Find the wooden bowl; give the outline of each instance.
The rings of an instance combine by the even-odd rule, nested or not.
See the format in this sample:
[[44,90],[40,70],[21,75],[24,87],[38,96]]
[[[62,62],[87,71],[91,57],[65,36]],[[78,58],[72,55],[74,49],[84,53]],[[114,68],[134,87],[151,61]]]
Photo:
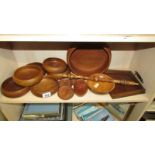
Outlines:
[[11,76],[10,78],[6,79],[2,84],[1,89],[2,94],[8,97],[13,98],[20,97],[24,95],[29,91],[29,87],[25,87],[17,85],[13,80]]
[[68,86],[61,86],[58,91],[58,95],[61,99],[66,100],[67,100],[73,97],[74,95],[74,89],[73,91],[72,87]]
[[59,87],[64,86],[70,86],[71,88],[72,85],[71,80],[68,78],[62,78],[64,79],[60,79],[59,82]]
[[37,62],[32,62],[34,63],[30,63],[26,65],[36,66],[40,68],[42,71],[44,76],[46,73],[46,72],[42,64],[43,63]]
[[[88,86],[92,92],[99,94],[103,94],[111,92],[115,87],[115,83],[109,82],[98,82],[90,80],[88,80],[87,83]],[[113,79],[109,76],[104,74],[94,74],[90,76],[94,78],[97,77],[95,78],[106,79]]]
[[27,65],[28,66],[24,66],[19,68],[14,72],[13,79],[16,84],[23,86],[32,86],[40,82],[43,77],[43,73],[41,69],[40,68],[35,66]]
[[72,48],[68,49],[67,56],[67,62],[72,72],[77,75],[82,75],[87,76],[91,75],[95,73],[101,73],[106,72],[110,64],[111,60],[111,52],[110,48],[104,47],[106,48],[96,49],[84,49]]
[[46,77],[44,77],[39,83],[31,87],[31,91],[35,96],[42,97],[46,97],[46,93],[47,94],[50,96],[57,92],[58,88],[58,84],[56,80]]
[[43,66],[47,72],[55,74],[60,73],[66,72],[65,71],[67,67],[66,63],[62,59],[56,58],[48,58],[44,60],[43,65]]
[[77,96],[81,96],[80,97],[85,95],[87,93],[88,87],[86,83],[83,79],[77,79],[76,81],[75,79],[74,88],[74,92]]

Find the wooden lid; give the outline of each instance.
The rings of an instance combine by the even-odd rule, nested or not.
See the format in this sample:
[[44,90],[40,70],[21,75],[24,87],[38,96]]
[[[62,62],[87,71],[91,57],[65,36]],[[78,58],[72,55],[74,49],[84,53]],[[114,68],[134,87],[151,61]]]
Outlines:
[[85,48],[84,49],[80,48],[72,48],[68,49],[67,57],[67,61],[69,66],[71,70],[74,74],[88,76],[95,73],[101,73],[106,72],[110,64],[111,60],[111,53],[110,49],[106,47],[106,48],[95,49],[91,49]]
[[57,92],[58,88],[58,84],[56,80],[46,77],[44,77],[40,82],[32,87],[31,86],[31,91],[35,96],[42,97],[46,97],[46,93],[47,94],[50,96]]
[[13,78],[14,82],[18,84],[18,85],[25,86],[32,86],[36,84],[41,81],[42,77],[43,77],[43,73],[41,69],[38,67],[32,65],[32,66],[30,65],[26,65],[28,66],[24,66],[17,69],[14,73]]
[[13,77],[11,77],[7,79],[2,83],[1,90],[2,94],[8,97],[14,98],[22,96],[26,94],[29,90],[29,88],[27,87],[20,86],[15,83],[12,78]]

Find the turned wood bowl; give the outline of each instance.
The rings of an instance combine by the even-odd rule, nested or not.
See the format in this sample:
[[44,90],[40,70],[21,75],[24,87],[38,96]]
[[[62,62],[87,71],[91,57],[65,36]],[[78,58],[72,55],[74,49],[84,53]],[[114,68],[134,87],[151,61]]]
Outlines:
[[83,96],[87,93],[88,87],[86,83],[83,79],[77,79],[76,81],[75,79],[74,86],[74,93],[78,96],[82,97]]
[[6,79],[2,84],[1,89],[2,94],[5,96],[12,98],[20,97],[24,95],[29,91],[29,87],[25,87],[17,85],[13,80],[11,76],[10,78]]
[[46,94],[50,95],[49,96],[49,97],[56,93],[58,90],[58,84],[56,80],[46,77],[44,77],[39,83],[31,87],[31,91],[35,96],[40,97],[44,97],[42,98],[46,97]]
[[70,86],[71,88],[72,84],[72,83],[70,79],[68,78],[63,78],[59,80],[58,83],[59,83],[59,87],[64,86]]
[[26,65],[36,66],[40,68],[42,71],[44,76],[46,73],[46,72],[42,64],[43,63],[37,62],[33,62]]
[[59,97],[64,100],[67,100],[73,97],[74,95],[74,89],[73,91],[72,87],[68,86],[61,86],[60,88],[59,86],[58,95]]
[[[88,86],[91,91],[98,94],[103,94],[111,92],[115,87],[115,83],[111,82],[98,82],[90,80],[88,80],[87,83]],[[109,76],[104,74],[94,74],[89,77],[95,78],[106,79],[104,80],[108,79],[111,80],[113,79]]]
[[80,75],[87,76],[91,75],[95,73],[101,73],[106,72],[110,64],[111,60],[111,52],[110,48],[104,47],[106,48],[94,49],[84,49],[72,48],[68,49],[67,56],[67,61],[68,65],[73,73],[77,75]]
[[24,66],[19,68],[14,72],[13,79],[16,84],[23,86],[32,86],[40,82],[43,77],[43,73],[41,69],[39,67],[28,65]]
[[44,69],[49,73],[55,74],[60,73],[66,72],[65,71],[67,67],[67,65],[64,60],[57,58],[48,58],[44,60],[43,65]]

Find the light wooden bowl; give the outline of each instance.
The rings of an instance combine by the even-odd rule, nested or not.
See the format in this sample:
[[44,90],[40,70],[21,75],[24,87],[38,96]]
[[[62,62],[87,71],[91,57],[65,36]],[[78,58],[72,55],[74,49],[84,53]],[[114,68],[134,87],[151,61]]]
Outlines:
[[48,58],[44,60],[43,65],[43,66],[48,73],[53,73],[54,74],[66,72],[65,71],[67,67],[67,64],[62,59],[56,58]]
[[32,86],[40,82],[43,77],[43,73],[41,69],[39,67],[28,65],[24,66],[19,68],[14,72],[13,79],[16,84],[23,86]]
[[[111,82],[98,82],[90,80],[88,80],[87,83],[88,86],[91,91],[98,94],[103,94],[111,92],[115,87],[115,83]],[[104,74],[94,74],[90,76],[94,78],[97,77],[95,78],[106,79],[113,79],[109,76]]]

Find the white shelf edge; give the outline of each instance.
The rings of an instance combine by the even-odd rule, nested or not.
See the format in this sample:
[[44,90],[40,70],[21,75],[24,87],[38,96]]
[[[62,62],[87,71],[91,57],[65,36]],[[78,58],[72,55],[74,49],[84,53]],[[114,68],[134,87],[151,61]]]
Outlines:
[[34,96],[31,92],[29,92],[25,95],[21,97],[17,98],[10,98],[6,97],[3,95],[1,95],[1,103],[17,103],[21,104],[26,103],[84,103],[88,102],[91,103],[108,102],[121,102],[119,103],[126,102],[148,102],[149,100],[146,95],[147,94],[132,95],[134,96],[125,97],[116,99],[112,99],[109,94],[101,95],[97,95],[89,91],[88,92],[85,96],[81,97],[79,97],[75,95],[71,99],[67,100],[63,100],[58,97],[57,94],[55,94],[52,96],[48,98],[42,98]]
[[85,42],[106,42],[155,42],[155,35],[151,34],[0,34],[0,41],[37,41],[43,41],[41,42],[50,41],[70,41],[74,42],[78,41]]

